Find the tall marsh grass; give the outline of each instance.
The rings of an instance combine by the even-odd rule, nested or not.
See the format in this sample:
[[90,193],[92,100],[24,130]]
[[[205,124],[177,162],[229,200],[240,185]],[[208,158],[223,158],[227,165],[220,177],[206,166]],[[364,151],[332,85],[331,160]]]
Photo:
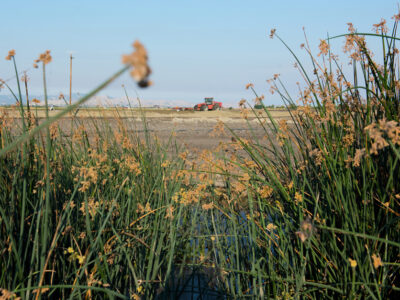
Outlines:
[[[307,74],[301,62],[294,56],[306,85],[298,104],[293,100],[277,76],[270,81],[273,91],[281,96],[292,116],[291,120],[275,120],[267,108],[263,107],[266,117],[253,111],[265,133],[265,140],[240,138],[232,131],[232,143],[221,145],[218,154],[205,151],[194,161],[171,140],[164,145],[147,132],[142,137],[121,118],[116,128],[107,124],[92,123],[93,134],[77,118],[74,131],[68,135],[56,124],[59,118],[78,107],[87,97],[39,125],[31,111],[24,111],[20,89],[15,98],[20,102],[22,128],[20,137],[13,132],[11,120],[4,115],[1,120],[0,179],[0,287],[4,298],[124,298],[128,299],[177,298],[190,295],[203,298],[350,299],[395,299],[400,293],[399,277],[400,219],[399,211],[400,193],[399,163],[400,155],[400,85],[396,29],[400,16],[395,16],[393,31],[388,35],[385,23],[375,24],[376,33],[367,35],[382,40],[382,62],[374,61],[371,50],[367,48],[364,33],[357,33],[351,25],[348,34],[321,41],[319,54],[314,57],[308,44],[304,45],[314,70],[312,75]],[[137,53],[123,59],[140,71],[132,74],[144,87],[150,71],[145,50],[137,45]],[[345,51],[349,53],[353,75],[348,79],[336,58],[330,51],[329,41],[338,38],[345,38]],[[129,67],[126,67],[93,91],[92,95]],[[10,53],[18,76],[14,53]],[[260,100],[253,86],[248,86]],[[40,58],[45,67],[46,56]],[[249,114],[244,108],[243,117]]]
[[[384,22],[374,25],[376,34],[357,33],[351,24],[345,38],[344,52],[348,53],[353,71],[351,78],[347,78],[336,56],[330,52],[329,42],[337,37],[321,41],[319,55],[314,57],[308,44],[303,46],[309,55],[314,70],[312,75],[306,73],[302,63],[294,56],[306,86],[298,103],[291,98],[277,75],[270,82],[273,91],[280,95],[291,113],[291,121],[276,121],[264,106],[268,118],[259,117],[260,125],[265,128],[265,141],[236,139],[246,155],[233,155],[241,174],[235,184],[244,184],[246,202],[245,217],[232,207],[225,210],[227,227],[209,228],[216,235],[235,234],[235,239],[220,238],[216,244],[220,268],[226,272],[226,288],[234,297],[254,296],[272,298],[361,298],[382,299],[395,298],[399,295],[400,199],[399,154],[400,138],[399,69],[397,43],[398,14],[392,31],[389,35]],[[381,65],[375,60],[365,41],[365,34],[381,40],[383,56]],[[273,29],[270,37],[276,36],[287,47]],[[252,85],[248,85],[260,100]],[[225,171],[223,164],[219,170]]]

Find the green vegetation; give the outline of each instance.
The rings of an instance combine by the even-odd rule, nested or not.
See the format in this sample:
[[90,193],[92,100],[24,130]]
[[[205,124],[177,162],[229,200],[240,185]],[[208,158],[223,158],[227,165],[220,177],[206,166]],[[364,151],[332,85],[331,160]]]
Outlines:
[[[265,131],[266,141],[241,139],[232,132],[232,143],[221,146],[220,156],[206,151],[194,162],[171,141],[165,146],[149,133],[141,137],[121,119],[116,129],[105,122],[92,137],[79,123],[68,136],[56,125],[56,121],[86,101],[86,97],[37,127],[34,113],[21,107],[21,137],[11,134],[10,118],[2,117],[0,125],[0,182],[0,291],[26,299],[39,297],[72,298],[177,298],[187,292],[197,295],[233,298],[322,299],[387,299],[399,296],[400,202],[400,118],[398,52],[395,47],[397,23],[400,16],[396,16],[392,34],[386,34],[385,23],[375,24],[377,33],[368,35],[382,40],[383,60],[381,65],[374,61],[364,39],[365,34],[356,33],[350,25],[350,34],[344,36],[354,72],[351,79],[345,77],[335,56],[330,53],[328,41],[321,41],[320,48],[321,63],[306,46],[314,69],[313,79],[306,73],[301,62],[296,61],[308,87],[302,92],[301,106],[292,111],[296,105],[277,77],[271,83],[274,91],[281,95],[292,116],[292,122],[274,120],[265,106],[266,119],[254,111]],[[127,69],[126,67],[90,93],[95,93]]]

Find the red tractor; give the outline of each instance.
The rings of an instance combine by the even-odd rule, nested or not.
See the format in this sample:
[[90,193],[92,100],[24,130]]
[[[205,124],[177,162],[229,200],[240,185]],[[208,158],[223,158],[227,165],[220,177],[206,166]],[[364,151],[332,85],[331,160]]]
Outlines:
[[222,107],[222,102],[220,102],[214,101],[214,98],[210,97],[209,98],[205,98],[203,103],[196,104],[194,107],[194,110],[197,111],[203,111],[210,110],[208,111],[215,110],[220,110]]

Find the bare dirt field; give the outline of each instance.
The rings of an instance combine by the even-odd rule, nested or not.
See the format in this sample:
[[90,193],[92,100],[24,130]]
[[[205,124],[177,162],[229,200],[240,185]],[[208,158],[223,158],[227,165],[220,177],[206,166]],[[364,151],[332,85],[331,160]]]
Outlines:
[[[97,130],[105,130],[105,124],[109,124],[111,128],[117,128],[119,122],[123,122],[125,127],[131,131],[144,132],[143,117],[144,115],[148,125],[148,130],[162,141],[166,142],[173,136],[178,144],[193,149],[203,150],[204,149],[213,149],[218,146],[220,142],[229,142],[235,134],[243,138],[247,138],[260,139],[264,137],[265,133],[254,113],[249,110],[247,119],[243,118],[243,113],[237,109],[229,110],[197,112],[191,111],[182,111],[178,112],[170,109],[145,109],[141,111],[137,109],[80,109],[76,114],[72,123],[70,114],[64,117],[57,123],[65,133],[70,132],[71,126],[78,127],[80,124],[85,126],[89,133],[89,137],[93,137],[97,134]],[[290,115],[288,111],[284,110],[271,110],[270,112],[276,120],[285,119],[290,119]],[[7,109],[8,118],[19,119],[19,114],[18,110]],[[39,120],[44,120],[45,114],[43,109],[33,110],[34,114],[37,114]],[[267,118],[266,113],[260,110],[256,112],[260,118]],[[225,125],[224,133],[215,128],[221,127],[221,122]],[[57,109],[49,112],[51,116],[55,115],[60,112]]]

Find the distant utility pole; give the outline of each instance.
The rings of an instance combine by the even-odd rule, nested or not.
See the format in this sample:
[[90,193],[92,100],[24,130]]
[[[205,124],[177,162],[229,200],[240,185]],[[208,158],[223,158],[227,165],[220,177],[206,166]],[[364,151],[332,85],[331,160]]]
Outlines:
[[70,83],[69,98],[69,103],[71,106],[72,102],[72,61],[73,57],[71,53],[70,56]]

